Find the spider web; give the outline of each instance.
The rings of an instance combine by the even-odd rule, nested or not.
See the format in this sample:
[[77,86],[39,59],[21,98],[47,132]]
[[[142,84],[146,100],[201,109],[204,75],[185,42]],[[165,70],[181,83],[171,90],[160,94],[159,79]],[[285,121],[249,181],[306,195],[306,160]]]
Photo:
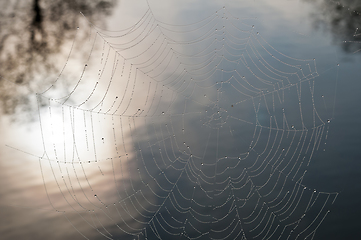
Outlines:
[[[45,190],[52,208],[62,216],[86,239],[313,239],[317,230],[327,215],[338,194],[319,191],[302,183],[311,160],[327,139],[331,117],[324,98],[315,92],[315,83],[320,76],[314,59],[300,59],[284,54],[272,46],[253,25],[254,19],[239,18],[232,15],[224,7],[206,18],[192,24],[174,25],[157,20],[150,7],[132,27],[119,31],[106,31],[89,23],[90,28],[80,27],[77,31],[89,35],[86,43],[75,38],[66,64],[51,86],[37,95],[44,153],[39,159]],[[74,73],[80,73],[65,95],[54,94],[55,90]],[[87,61],[80,64],[73,49],[81,48],[87,55]]]

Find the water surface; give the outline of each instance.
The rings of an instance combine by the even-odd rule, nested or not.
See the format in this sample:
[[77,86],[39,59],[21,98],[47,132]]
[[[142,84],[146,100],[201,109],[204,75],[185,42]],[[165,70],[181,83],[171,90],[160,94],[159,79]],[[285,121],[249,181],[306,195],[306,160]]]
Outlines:
[[[279,1],[238,2],[198,1],[161,3],[156,1],[106,3],[96,6],[67,5],[67,11],[53,14],[60,17],[53,21],[48,11],[61,8],[36,1],[21,5],[7,5],[7,12],[16,12],[2,18],[25,16],[29,25],[15,21],[2,29],[2,61],[9,64],[2,67],[1,94],[3,103],[1,121],[1,186],[0,191],[2,222],[1,233],[4,239],[85,239],[243,239],[356,239],[359,190],[358,181],[358,100],[359,58],[357,6],[345,1],[340,4],[329,1]],[[67,22],[70,16],[77,21]],[[17,28],[26,32],[12,31]]]

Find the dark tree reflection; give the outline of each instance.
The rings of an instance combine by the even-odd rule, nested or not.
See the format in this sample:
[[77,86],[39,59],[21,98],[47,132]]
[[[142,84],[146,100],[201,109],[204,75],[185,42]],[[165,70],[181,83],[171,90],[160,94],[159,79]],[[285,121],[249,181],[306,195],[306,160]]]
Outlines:
[[333,34],[335,42],[340,43],[344,51],[350,53],[361,53],[361,1],[359,0],[304,0],[316,5],[317,12],[313,14],[314,23],[316,28],[329,28]]
[[36,92],[40,85],[44,85],[51,75],[55,74],[59,71],[55,63],[69,50],[65,45],[68,42],[73,39],[80,22],[85,20],[80,13],[81,12],[86,16],[88,20],[95,22],[99,25],[103,25],[104,17],[111,14],[117,0],[10,0],[0,2],[0,99],[2,112],[6,114],[12,114],[16,112],[23,112],[31,109],[29,96],[29,92]]

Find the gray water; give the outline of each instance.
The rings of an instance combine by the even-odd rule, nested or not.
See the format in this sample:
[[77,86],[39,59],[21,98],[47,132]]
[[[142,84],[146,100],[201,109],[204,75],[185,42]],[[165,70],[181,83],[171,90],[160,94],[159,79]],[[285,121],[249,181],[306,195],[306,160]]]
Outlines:
[[[2,4],[0,37],[1,41],[1,88],[0,193],[1,239],[243,239],[345,239],[358,239],[360,186],[359,139],[359,107],[361,35],[357,1],[278,1],[178,1],[101,2],[55,1],[51,4],[40,1],[10,1]],[[156,22],[164,28],[148,32]],[[120,32],[141,20],[139,27]],[[202,35],[201,41],[183,44]],[[166,51],[180,53],[167,57]],[[159,53],[151,62],[142,63]],[[166,50],[163,56],[157,48]]]

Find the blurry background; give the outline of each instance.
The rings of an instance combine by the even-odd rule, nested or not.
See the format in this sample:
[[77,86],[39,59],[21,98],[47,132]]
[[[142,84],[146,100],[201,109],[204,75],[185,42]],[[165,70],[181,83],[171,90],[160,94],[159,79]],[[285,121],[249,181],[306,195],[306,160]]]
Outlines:
[[[320,226],[313,239],[358,239],[358,228],[361,224],[359,200],[361,196],[361,181],[360,121],[361,113],[360,109],[361,19],[361,1],[341,0],[336,2],[331,0],[303,1],[294,0],[260,1],[159,1],[155,0],[123,1],[110,0],[84,1],[71,0],[63,1],[48,1],[44,0],[22,1],[11,0],[0,3],[0,157],[0,210],[1,218],[0,233],[1,239],[105,239],[106,237],[93,228],[75,213],[68,203],[60,201],[59,183],[53,180],[63,174],[45,166],[48,162],[38,157],[44,157],[44,132],[47,127],[38,121],[52,104],[35,94],[40,93],[49,98],[59,99],[55,104],[83,105],[74,92],[79,81],[86,97],[99,90],[99,99],[102,92],[120,99],[122,94],[113,89],[109,91],[104,84],[100,89],[92,86],[99,67],[93,61],[103,67],[105,59],[121,64],[121,60],[106,56],[107,45],[94,39],[94,32],[102,32],[111,39],[112,31],[129,28],[147,14],[149,6],[158,21],[174,24],[193,23],[205,18],[224,6],[233,16],[251,19],[244,21],[253,26],[271,46],[288,56],[304,59],[316,58],[317,68],[321,78],[316,82],[325,103],[330,122],[326,145],[313,156],[303,183],[310,188],[323,192],[339,192],[338,198],[330,208],[330,212]],[[114,129],[122,129],[123,136],[116,136],[118,141],[124,140],[124,148],[115,154],[125,156],[128,170],[122,170],[122,176],[113,173],[114,168],[106,161],[78,171],[85,171],[89,179],[75,178],[86,185],[90,182],[93,189],[83,195],[95,197],[93,192],[101,193],[111,201],[130,189],[116,191],[109,187],[114,178],[131,179],[137,168],[132,160],[140,156],[133,151],[142,140],[133,141],[146,132],[152,144],[156,142],[160,130],[149,131],[148,126],[123,120]],[[113,133],[110,127],[114,120],[94,117],[95,135],[99,138],[88,141],[103,147],[94,155],[104,159],[110,158],[113,153],[106,141]],[[64,109],[52,115],[50,132],[77,115]],[[160,91],[158,87],[140,87],[139,93],[157,98]],[[140,115],[143,106],[135,104],[123,112],[129,115]],[[70,214],[57,213],[49,203],[49,196],[58,209],[65,208]],[[110,78],[111,69],[103,68],[99,81]],[[159,104],[162,108],[172,97],[165,90],[161,93],[165,100]],[[131,87],[125,87],[125,101],[131,102]],[[202,129],[192,128],[194,136],[205,134]],[[78,140],[77,149],[86,148],[84,139]],[[93,66],[88,74],[84,69],[84,63]],[[213,127],[212,116],[206,114],[204,118],[209,120],[209,125]],[[144,153],[143,159],[152,158],[153,153]],[[194,119],[186,119],[186,125],[192,126]],[[95,204],[104,205],[105,200],[99,198]],[[122,74],[126,75],[128,66],[124,65]],[[114,239],[123,239],[121,235],[114,234]],[[199,137],[202,143],[207,141],[207,137]],[[127,54],[126,50],[119,50],[120,54]],[[81,125],[90,121],[81,120]],[[90,117],[86,111],[84,119]],[[98,177],[108,174],[109,178]],[[208,111],[217,111],[216,107]],[[234,150],[223,149],[230,152]]]

